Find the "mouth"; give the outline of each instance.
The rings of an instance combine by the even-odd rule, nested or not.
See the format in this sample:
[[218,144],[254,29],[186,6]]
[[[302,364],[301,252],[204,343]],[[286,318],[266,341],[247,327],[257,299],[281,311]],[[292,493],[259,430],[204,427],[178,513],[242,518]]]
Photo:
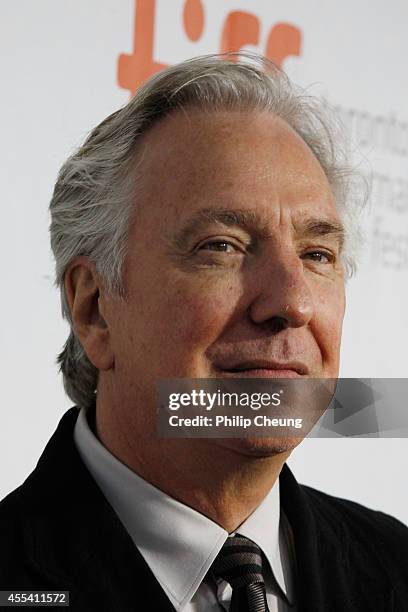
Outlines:
[[299,362],[282,363],[266,361],[252,361],[250,362],[245,362],[229,365],[226,367],[218,368],[224,377],[231,378],[293,378],[304,377],[308,375],[308,369],[306,365]]

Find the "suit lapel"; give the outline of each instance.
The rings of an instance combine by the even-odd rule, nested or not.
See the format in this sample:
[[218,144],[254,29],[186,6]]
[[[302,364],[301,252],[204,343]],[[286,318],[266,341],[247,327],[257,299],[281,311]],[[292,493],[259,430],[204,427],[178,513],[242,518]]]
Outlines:
[[380,611],[392,610],[392,594],[384,576],[373,570],[371,557],[362,552],[363,546],[350,534],[346,515],[339,511],[339,505],[323,494],[310,488],[298,484],[285,463],[280,476],[281,504],[291,526],[294,538],[296,562],[296,595],[299,612],[314,612],[321,611],[334,612],[372,610]]
[[175,611],[172,605],[114,512],[79,457],[73,439],[73,431],[78,412],[74,407],[65,414],[41,457],[36,469],[26,482],[26,498],[24,526],[32,568],[49,582],[54,581],[55,585],[65,584],[71,592],[71,605],[76,605],[75,609],[90,609],[132,611],[143,602],[151,609]]

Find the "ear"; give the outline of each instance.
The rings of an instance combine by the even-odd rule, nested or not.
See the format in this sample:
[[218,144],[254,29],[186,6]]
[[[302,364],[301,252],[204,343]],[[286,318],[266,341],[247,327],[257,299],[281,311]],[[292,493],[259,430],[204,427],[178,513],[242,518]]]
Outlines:
[[87,257],[83,256],[75,259],[65,272],[64,281],[66,294],[75,330],[88,358],[95,367],[100,370],[110,370],[114,364],[114,357],[110,342],[110,333],[109,328],[101,313],[100,306],[100,298],[104,292],[104,288],[95,266]]

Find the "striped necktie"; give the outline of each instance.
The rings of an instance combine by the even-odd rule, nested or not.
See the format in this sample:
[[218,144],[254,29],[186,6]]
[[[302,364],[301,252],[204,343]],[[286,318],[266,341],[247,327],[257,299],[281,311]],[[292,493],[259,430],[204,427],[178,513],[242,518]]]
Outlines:
[[221,578],[229,583],[232,588],[232,597],[230,607],[230,612],[269,612],[266,600],[266,595],[262,567],[262,560],[261,549],[253,542],[247,538],[240,535],[236,535],[227,539],[212,565],[211,572],[215,578]]

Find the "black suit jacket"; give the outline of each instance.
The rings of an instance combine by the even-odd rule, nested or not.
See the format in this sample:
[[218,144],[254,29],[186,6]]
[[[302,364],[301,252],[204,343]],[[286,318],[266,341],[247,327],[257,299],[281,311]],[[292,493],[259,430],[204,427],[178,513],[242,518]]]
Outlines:
[[[64,415],[33,472],[23,484],[0,503],[0,590],[70,590],[70,610],[99,612],[172,611],[173,607],[78,455],[73,439],[73,431],[78,412],[74,407]],[[296,583],[299,612],[408,611],[408,528],[390,516],[367,509],[358,504],[327,495],[297,483],[286,464],[280,475],[281,502],[294,534],[297,570]]]

